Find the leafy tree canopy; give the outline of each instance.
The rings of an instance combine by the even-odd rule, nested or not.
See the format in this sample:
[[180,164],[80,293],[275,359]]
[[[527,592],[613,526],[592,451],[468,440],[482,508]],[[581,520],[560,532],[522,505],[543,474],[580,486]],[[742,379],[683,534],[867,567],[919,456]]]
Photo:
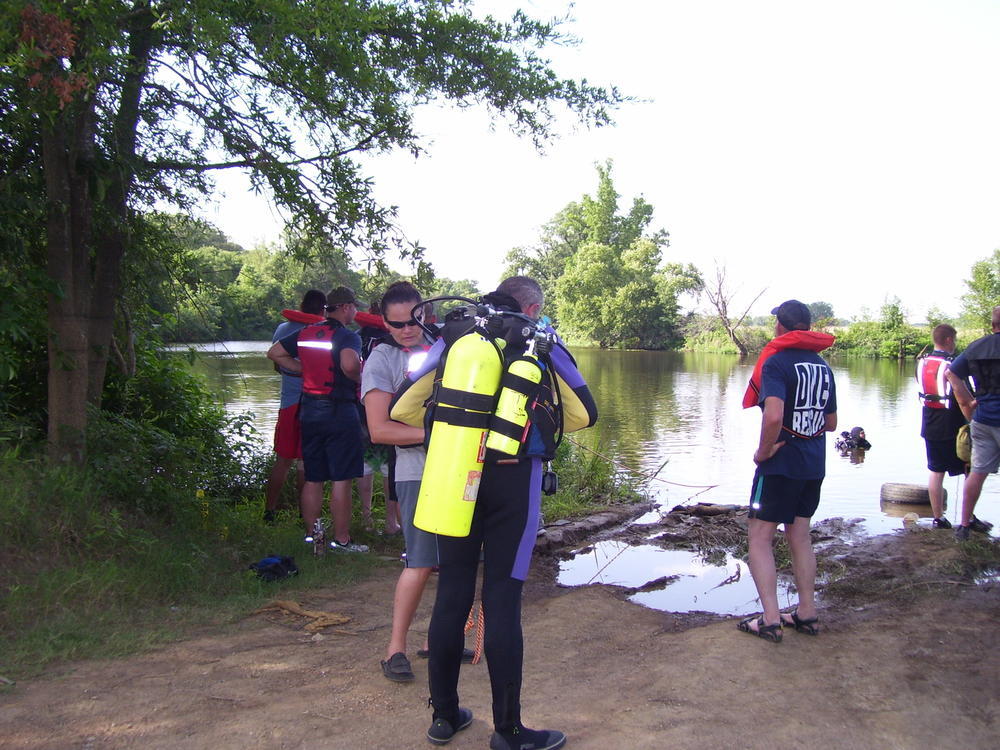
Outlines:
[[822,301],[816,301],[807,305],[810,311],[811,317],[813,322],[822,321],[830,321],[834,319],[834,310],[830,303]]
[[967,325],[985,333],[991,330],[991,317],[993,308],[1000,303],[1000,249],[995,249],[991,256],[973,264],[969,278],[964,281],[968,291],[962,297],[962,316]]
[[557,318],[565,335],[605,346],[645,348],[665,348],[677,342],[678,295],[701,288],[701,278],[695,267],[663,263],[662,252],[668,243],[668,234],[664,229],[650,230],[654,208],[641,197],[635,198],[627,214],[619,212],[618,197],[611,176],[611,162],[597,165],[598,191],[566,206],[546,226],[536,248],[517,248],[508,253],[505,274],[525,274],[537,278],[546,294],[546,313]]
[[[507,120],[515,132],[542,142],[551,135],[558,111],[567,110],[586,123],[603,126],[622,97],[616,92],[558,76],[538,51],[546,45],[566,41],[556,23],[539,22],[518,11],[507,21],[474,16],[466,0],[10,0],[0,6],[0,154],[14,175],[7,184],[32,182],[46,191],[45,268],[56,294],[49,297],[49,435],[56,457],[82,459],[87,402],[99,407],[122,286],[123,260],[136,249],[137,212],[160,202],[184,209],[210,190],[209,173],[226,168],[247,169],[255,189],[268,188],[296,228],[326,241],[341,254],[356,246],[378,258],[389,248],[413,254],[393,233],[391,210],[377,204],[353,155],[402,148],[418,154],[425,147],[411,125],[415,107],[438,98],[483,107]],[[19,236],[39,235],[42,226],[36,224]]]

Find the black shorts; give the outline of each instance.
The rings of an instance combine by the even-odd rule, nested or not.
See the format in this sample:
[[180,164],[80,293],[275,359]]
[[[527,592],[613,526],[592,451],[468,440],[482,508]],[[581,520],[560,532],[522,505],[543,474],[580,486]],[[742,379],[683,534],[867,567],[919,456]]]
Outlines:
[[300,419],[305,480],[311,482],[340,481],[360,477],[363,473],[363,453],[361,427],[357,407],[353,402],[314,398],[303,398],[300,409]]
[[965,463],[956,455],[956,442],[953,438],[944,440],[935,440],[925,439],[927,462],[927,468],[932,472],[946,472],[950,477],[965,473]]
[[774,474],[764,475],[758,470],[754,476],[748,517],[774,523],[794,523],[797,517],[810,519],[815,513],[818,507],[823,479],[796,479]]

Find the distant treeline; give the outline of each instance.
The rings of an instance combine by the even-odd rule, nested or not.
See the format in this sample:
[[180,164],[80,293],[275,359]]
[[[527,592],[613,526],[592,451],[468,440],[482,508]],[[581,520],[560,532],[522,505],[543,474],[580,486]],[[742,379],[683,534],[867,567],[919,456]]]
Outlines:
[[[371,273],[353,267],[347,255],[337,249],[316,247],[318,243],[300,235],[286,234],[280,243],[247,249],[233,243],[218,229],[207,222],[176,215],[163,215],[156,218],[175,239],[170,271],[161,274],[149,297],[149,307],[159,318],[159,332],[165,342],[200,342],[230,340],[269,340],[278,322],[282,308],[296,308],[304,293],[311,288],[326,292],[337,286],[346,285],[354,289],[362,303],[377,300],[388,284],[403,277],[380,263]],[[454,294],[467,296],[479,294],[473,281],[437,278],[427,264],[418,264],[414,277],[426,295]]]
[[[983,328],[962,319],[947,319],[932,315],[925,325],[914,325],[907,323],[899,299],[885,302],[877,317],[866,316],[853,322],[845,322],[831,316],[817,317],[814,305],[809,305],[813,312],[814,328],[824,330],[836,336],[836,343],[827,353],[852,357],[900,359],[909,359],[933,348],[932,331],[938,324],[947,323],[957,327],[959,349],[984,333]],[[688,319],[688,330],[690,334],[685,343],[685,349],[722,353],[739,353],[736,346],[719,323],[716,316],[694,315]],[[769,316],[755,319],[740,328],[740,333],[750,352],[757,353],[774,335],[774,320]]]

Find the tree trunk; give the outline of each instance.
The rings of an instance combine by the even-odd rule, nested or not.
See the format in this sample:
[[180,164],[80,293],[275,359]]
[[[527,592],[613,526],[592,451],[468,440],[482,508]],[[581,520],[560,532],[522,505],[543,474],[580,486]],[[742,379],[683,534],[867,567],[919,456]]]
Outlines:
[[748,350],[746,346],[737,335],[734,326],[733,328],[727,319],[724,323],[730,338],[738,350],[741,358],[745,358],[748,354]]
[[120,291],[121,267],[125,242],[121,232],[113,229],[101,236],[95,260],[94,289],[87,322],[89,329],[89,351],[87,403],[96,408],[100,408],[108,361],[111,351],[115,320],[114,307]]
[[56,288],[48,297],[48,434],[49,454],[55,461],[81,463],[85,456],[85,437],[87,421],[86,400],[88,384],[88,319],[90,298],[88,254],[90,218],[87,179],[77,171],[76,150],[71,146],[72,120],[67,114],[43,129],[41,140],[46,189],[47,229],[47,259],[48,273]]
[[149,56],[157,35],[152,28],[154,19],[146,3],[138,3],[137,12],[131,15],[129,30],[129,67],[123,81],[120,100],[114,123],[112,143],[115,151],[112,160],[117,166],[113,173],[104,177],[107,185],[103,228],[94,253],[94,291],[90,311],[90,351],[88,401],[93,407],[100,407],[109,356],[111,351],[115,320],[114,308],[120,293],[122,264],[130,241],[131,217],[128,205],[134,182],[134,165],[142,88],[148,72]]

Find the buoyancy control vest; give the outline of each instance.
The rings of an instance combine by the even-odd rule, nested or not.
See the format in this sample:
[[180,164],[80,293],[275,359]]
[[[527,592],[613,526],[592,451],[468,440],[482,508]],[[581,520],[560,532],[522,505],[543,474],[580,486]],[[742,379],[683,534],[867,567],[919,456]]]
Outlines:
[[302,365],[302,393],[315,397],[322,396],[345,400],[356,400],[356,384],[343,376],[338,362],[339,350],[336,340],[337,332],[343,328],[338,322],[329,320],[308,326],[299,331],[297,339],[298,358]]
[[936,351],[917,359],[915,375],[919,389],[918,396],[926,407],[933,409],[948,409],[951,392],[951,386],[946,376],[950,364],[954,357],[943,352]]
[[995,333],[972,342],[963,354],[969,362],[969,369],[975,384],[975,394],[977,398],[984,395],[1000,396],[1000,333]]

